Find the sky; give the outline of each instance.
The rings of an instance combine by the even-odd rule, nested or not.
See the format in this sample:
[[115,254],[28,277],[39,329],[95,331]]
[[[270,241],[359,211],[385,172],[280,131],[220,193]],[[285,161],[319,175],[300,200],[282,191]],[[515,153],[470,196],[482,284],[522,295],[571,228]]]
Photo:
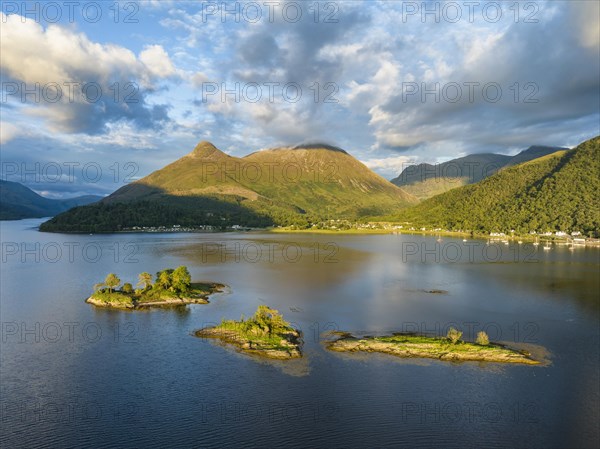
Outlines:
[[423,162],[435,163],[473,153],[491,152],[514,154],[532,145],[573,146],[600,133],[600,1],[532,1],[528,2],[395,1],[303,2],[266,1],[250,2],[146,1],[134,2],[40,2],[3,1],[0,28],[0,74],[3,87],[0,112],[1,178],[20,182],[49,197],[59,198],[85,194],[105,195],[189,153],[199,141],[208,140],[227,153],[238,157],[264,148],[321,142],[341,147],[389,180],[408,165]]

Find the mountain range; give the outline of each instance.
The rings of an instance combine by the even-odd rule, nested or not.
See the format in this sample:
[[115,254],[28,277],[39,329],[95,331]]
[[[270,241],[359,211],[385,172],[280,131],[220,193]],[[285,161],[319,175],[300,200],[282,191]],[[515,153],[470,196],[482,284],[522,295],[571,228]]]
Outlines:
[[[238,158],[227,155],[208,142],[200,142],[191,153],[137,181],[123,187],[97,203],[73,208],[56,216],[39,227],[44,231],[73,232],[110,232],[140,226],[186,226],[211,225],[220,228],[237,224],[252,227],[295,225],[302,228],[331,219],[345,219],[355,221],[391,221],[411,223],[415,225],[476,232],[505,232],[512,229],[519,233],[550,231],[578,231],[593,237],[600,233],[600,213],[596,195],[600,188],[600,137],[595,137],[570,150],[553,147],[532,147],[513,157],[489,154],[481,154],[457,160],[456,167],[470,167],[469,184],[455,188],[420,202],[418,198],[374,173],[342,149],[319,144],[263,150]],[[485,164],[497,166],[489,173],[472,169]],[[434,177],[424,182],[437,182]]]
[[100,200],[104,197],[92,195],[88,195],[65,199],[52,199],[46,198],[36,193],[22,184],[15,182],[0,180],[0,220],[13,220],[17,219],[47,217],[55,215],[77,206],[89,204]]
[[390,181],[421,200],[426,199],[464,185],[476,183],[492,175],[502,168],[512,166],[557,152],[566,150],[566,148],[541,146],[532,146],[514,156],[489,153],[474,154],[459,158],[435,165],[424,163],[405,168],[399,176]]
[[77,208],[56,217],[43,225],[42,230],[60,230],[90,232],[112,231],[135,226],[186,226],[209,225],[224,226],[238,224],[250,226],[293,225],[304,226],[308,223],[333,218],[341,218],[353,220],[386,214],[418,203],[417,199],[373,172],[356,159],[340,148],[319,144],[261,150],[240,158],[229,156],[208,142],[200,142],[191,153],[137,181],[123,187],[95,205]]

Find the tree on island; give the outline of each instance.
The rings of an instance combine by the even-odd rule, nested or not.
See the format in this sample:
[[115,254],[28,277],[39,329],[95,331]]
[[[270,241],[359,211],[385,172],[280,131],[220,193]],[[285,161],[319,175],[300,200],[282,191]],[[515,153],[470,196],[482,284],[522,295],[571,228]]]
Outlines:
[[460,340],[463,334],[463,332],[456,329],[452,327],[451,326],[447,333],[447,339],[449,339],[452,343],[453,344],[457,344]]
[[480,331],[477,335],[476,342],[477,344],[485,346],[489,345],[489,338],[486,332],[484,331]]
[[183,293],[189,290],[191,286],[191,276],[186,266],[178,266],[171,274],[171,289],[177,292]]
[[118,278],[116,274],[112,273],[109,273],[105,279],[104,284],[108,287],[109,291],[109,293],[112,293],[112,289],[117,287],[121,284],[121,280]]
[[144,289],[148,289],[147,288],[152,286],[152,281],[153,279],[151,274],[147,272],[144,272],[138,275],[138,281],[137,286],[143,285]]
[[[144,293],[153,294],[152,291],[159,292],[163,290],[168,290],[177,294],[188,293],[192,287],[191,276],[186,266],[180,266],[175,269],[166,269],[156,273],[156,281],[152,285],[152,275],[147,272],[143,272],[138,275],[138,281],[137,285],[143,285],[143,290],[135,290],[136,295],[140,295]],[[103,293],[102,287],[107,287],[110,294],[121,285],[121,280],[115,273],[111,273],[106,276],[105,281],[94,285],[94,291]],[[131,283],[125,283],[121,289],[121,293],[130,294],[135,292]]]
[[276,310],[264,305],[260,305],[252,318],[253,321],[262,329],[270,334],[276,334],[290,325],[284,320],[282,315]]
[[189,291],[191,284],[191,276],[186,266],[180,266],[174,270],[172,269],[168,269],[157,272],[155,285],[164,290],[169,290],[178,293],[183,293]]
[[155,285],[165,290],[169,290],[171,287],[172,283],[171,274],[174,270],[170,269],[165,269],[167,270],[163,270],[156,273],[156,280]]

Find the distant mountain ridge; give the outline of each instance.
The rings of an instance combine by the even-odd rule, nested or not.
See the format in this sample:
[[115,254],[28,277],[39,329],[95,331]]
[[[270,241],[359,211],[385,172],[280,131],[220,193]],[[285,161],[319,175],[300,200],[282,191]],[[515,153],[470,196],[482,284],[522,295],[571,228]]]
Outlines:
[[210,225],[219,227],[236,224],[249,226],[304,225],[310,221],[331,218],[357,219],[361,217],[383,215],[417,203],[417,199],[375,173],[342,149],[320,144],[312,144],[256,151],[240,158],[227,155],[209,142],[200,142],[192,152],[139,180],[121,188],[94,206],[77,208],[44,224],[42,230],[91,231],[113,231],[134,226]]
[[598,237],[600,233],[600,208],[598,204],[598,193],[600,189],[600,136],[584,142],[574,149],[556,152],[513,166],[508,166],[478,183],[457,188],[431,198],[401,213],[401,218],[419,226],[439,227],[443,229],[482,232],[509,232],[513,230],[520,234],[535,232],[580,232],[585,235]]
[[100,200],[104,197],[92,195],[88,195],[65,199],[51,199],[43,197],[20,183],[10,181],[0,180],[0,220],[11,220],[29,218],[36,218],[52,216],[65,211],[73,207],[92,203]]
[[512,166],[557,152],[566,150],[566,148],[541,146],[532,146],[514,156],[490,153],[473,154],[435,165],[424,163],[405,168],[399,176],[390,181],[421,200],[426,199],[464,185],[476,183],[492,175],[503,168]]

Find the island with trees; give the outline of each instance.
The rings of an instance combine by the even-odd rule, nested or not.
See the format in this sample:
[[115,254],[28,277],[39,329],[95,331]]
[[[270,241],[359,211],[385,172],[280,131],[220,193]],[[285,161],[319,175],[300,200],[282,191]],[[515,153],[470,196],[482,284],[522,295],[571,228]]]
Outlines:
[[174,269],[167,269],[157,272],[155,279],[148,271],[138,274],[138,281],[135,290],[131,283],[122,283],[121,279],[114,273],[108,274],[103,282],[95,285],[93,294],[85,301],[99,307],[126,309],[134,309],[157,306],[191,304],[207,304],[209,295],[223,291],[225,287],[223,284],[207,282],[192,282],[190,274],[186,266],[181,266]]
[[279,312],[264,305],[260,305],[254,315],[247,319],[242,316],[240,321],[224,320],[217,326],[204,328],[195,332],[195,336],[202,338],[214,338],[236,347],[242,352],[274,359],[285,359],[298,358],[302,357],[301,348],[302,343],[301,332],[295,329],[287,322]]
[[327,348],[332,351],[343,352],[352,352],[383,353],[405,358],[428,358],[454,362],[471,361],[480,361],[534,365],[541,364],[532,358],[530,353],[524,350],[515,350],[501,344],[490,342],[487,334],[483,331],[479,332],[475,342],[461,341],[462,332],[451,327],[447,333],[446,337],[435,337],[416,334],[399,333],[388,336],[367,336],[360,338],[355,337],[349,333],[337,332],[338,338],[327,343]]

